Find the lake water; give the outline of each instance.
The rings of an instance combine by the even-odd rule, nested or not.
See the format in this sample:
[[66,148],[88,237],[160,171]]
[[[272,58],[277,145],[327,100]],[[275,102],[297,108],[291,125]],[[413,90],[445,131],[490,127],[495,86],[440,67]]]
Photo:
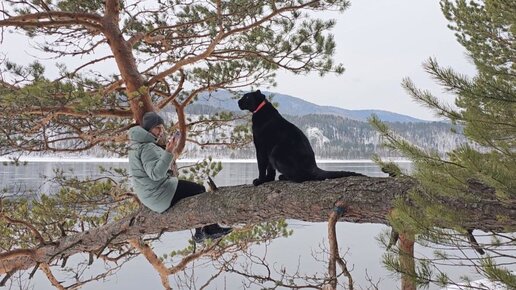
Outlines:
[[[340,250],[346,261],[356,284],[356,289],[367,289],[371,287],[369,279],[378,285],[379,289],[400,289],[400,283],[397,277],[384,269],[381,262],[384,251],[375,238],[381,233],[390,229],[386,226],[375,224],[355,224],[342,222],[337,224],[337,234]],[[322,248],[327,245],[327,223],[310,223],[293,220],[288,220],[289,228],[293,229],[293,235],[287,238],[280,238],[273,241],[267,246],[267,260],[276,270],[284,267],[292,273],[298,271],[309,276],[315,275],[323,276],[327,268],[327,263],[317,261],[325,258],[319,254]],[[31,162],[25,166],[0,166],[0,179],[2,188],[10,188],[11,192],[20,189],[32,189],[39,193],[55,190],[50,183],[42,183],[42,176],[52,176],[54,169],[58,168],[67,171],[73,170],[76,176],[99,176],[98,166],[109,167],[127,167],[127,162],[62,162]],[[116,274],[101,282],[93,282],[86,285],[81,289],[163,289],[157,274],[144,258],[138,257],[129,262]],[[241,184],[249,184],[257,175],[257,165],[253,162],[224,162],[222,171],[213,179],[218,186],[227,186]],[[369,176],[385,176],[374,163],[365,161],[349,161],[343,162],[319,163],[320,167],[329,170],[343,170],[360,172]],[[154,243],[153,246],[158,255],[187,246],[187,241],[191,234],[189,230],[164,234],[160,241]],[[195,278],[186,278],[182,275],[169,277],[173,289],[181,289],[177,284],[178,279],[195,280],[197,286],[191,289],[197,289],[207,281],[213,273],[213,268],[208,264],[199,262],[185,273]],[[216,283],[211,284],[206,289],[244,289],[240,276],[228,275],[224,278],[219,277]],[[35,289],[54,289],[39,270],[32,282]],[[455,278],[464,274],[476,277],[469,269],[451,268],[451,277]],[[433,250],[416,246],[416,254],[430,256]],[[90,270],[94,272],[103,268],[103,264],[97,260]],[[87,255],[76,255],[69,264],[82,259],[87,259]],[[257,246],[254,251],[261,254],[265,252],[264,246]],[[399,163],[403,169],[410,170],[410,163]],[[248,289],[260,289],[256,285]],[[58,275],[62,280],[67,281],[65,277]],[[342,277],[341,282],[346,283],[346,279]],[[429,289],[439,289],[436,285]]]

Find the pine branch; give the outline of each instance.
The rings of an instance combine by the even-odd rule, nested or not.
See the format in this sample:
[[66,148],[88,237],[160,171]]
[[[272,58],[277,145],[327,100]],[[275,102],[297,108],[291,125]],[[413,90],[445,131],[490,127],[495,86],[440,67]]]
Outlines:
[[43,12],[9,17],[6,19],[0,20],[0,27],[11,26],[22,27],[26,28],[33,27],[38,27],[42,28],[47,27],[60,27],[72,25],[78,25],[93,29],[98,31],[102,30],[101,22],[102,18],[98,15],[89,13],[77,13],[54,11],[49,12]]

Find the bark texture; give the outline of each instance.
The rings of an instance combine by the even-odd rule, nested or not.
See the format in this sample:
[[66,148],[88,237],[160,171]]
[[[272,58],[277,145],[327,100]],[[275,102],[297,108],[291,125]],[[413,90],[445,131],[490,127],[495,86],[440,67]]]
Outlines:
[[414,249],[414,239],[413,235],[403,233],[399,235],[400,260],[400,264],[402,271],[401,290],[415,290],[417,289],[415,281],[416,274],[415,270]]
[[[408,191],[416,186],[415,182],[409,178],[348,177],[330,180],[299,183],[280,181],[263,184],[257,187],[246,185],[222,187],[217,191],[203,194],[183,200],[163,214],[158,214],[144,208],[139,211],[119,220],[89,231],[71,236],[65,237],[55,244],[42,246],[28,251],[27,255],[6,256],[0,260],[0,273],[7,273],[13,270],[27,269],[39,263],[49,263],[56,259],[82,252],[90,252],[97,253],[106,248],[107,244],[126,242],[130,239],[138,239],[144,235],[183,230],[214,223],[235,224],[263,222],[282,218],[316,222],[324,222],[328,220],[328,216],[337,201],[344,201],[347,206],[346,215],[339,220],[357,223],[375,223],[388,224],[387,216],[397,198],[406,198]],[[487,231],[501,231],[516,228],[516,219],[504,220],[503,226],[497,221],[498,216],[516,217],[516,206],[500,202],[494,198],[482,204],[457,203],[469,216],[462,227]]]

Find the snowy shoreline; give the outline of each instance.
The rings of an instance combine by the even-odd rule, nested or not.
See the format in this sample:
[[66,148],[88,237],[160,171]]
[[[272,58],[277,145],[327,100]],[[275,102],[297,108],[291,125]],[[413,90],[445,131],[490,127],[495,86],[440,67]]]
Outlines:
[[[67,162],[65,163],[74,162],[97,162],[101,163],[116,162],[122,162],[120,163],[128,162],[128,158],[107,158],[85,157],[40,157],[32,157],[22,157],[18,160],[21,162]],[[366,159],[346,160],[330,159],[321,159],[316,161],[319,163],[374,163],[372,160]],[[245,159],[213,158],[213,161],[219,161],[225,163],[256,163],[256,159]],[[390,161],[398,163],[411,163],[411,161],[406,159],[393,159],[385,158],[385,161]],[[197,162],[203,158],[197,159],[179,159],[178,162],[181,163],[193,163]],[[8,162],[13,161],[8,157],[0,157],[0,162]]]

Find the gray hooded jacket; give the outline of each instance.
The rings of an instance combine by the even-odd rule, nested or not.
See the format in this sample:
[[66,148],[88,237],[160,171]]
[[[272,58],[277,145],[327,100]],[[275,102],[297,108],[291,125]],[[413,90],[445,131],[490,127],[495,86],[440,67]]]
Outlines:
[[178,180],[176,177],[170,177],[167,173],[173,159],[173,155],[157,145],[155,136],[138,125],[129,129],[129,138],[130,142],[129,153],[129,170],[134,190],[142,203],[152,210],[161,213],[165,211],[169,206],[177,188]]

